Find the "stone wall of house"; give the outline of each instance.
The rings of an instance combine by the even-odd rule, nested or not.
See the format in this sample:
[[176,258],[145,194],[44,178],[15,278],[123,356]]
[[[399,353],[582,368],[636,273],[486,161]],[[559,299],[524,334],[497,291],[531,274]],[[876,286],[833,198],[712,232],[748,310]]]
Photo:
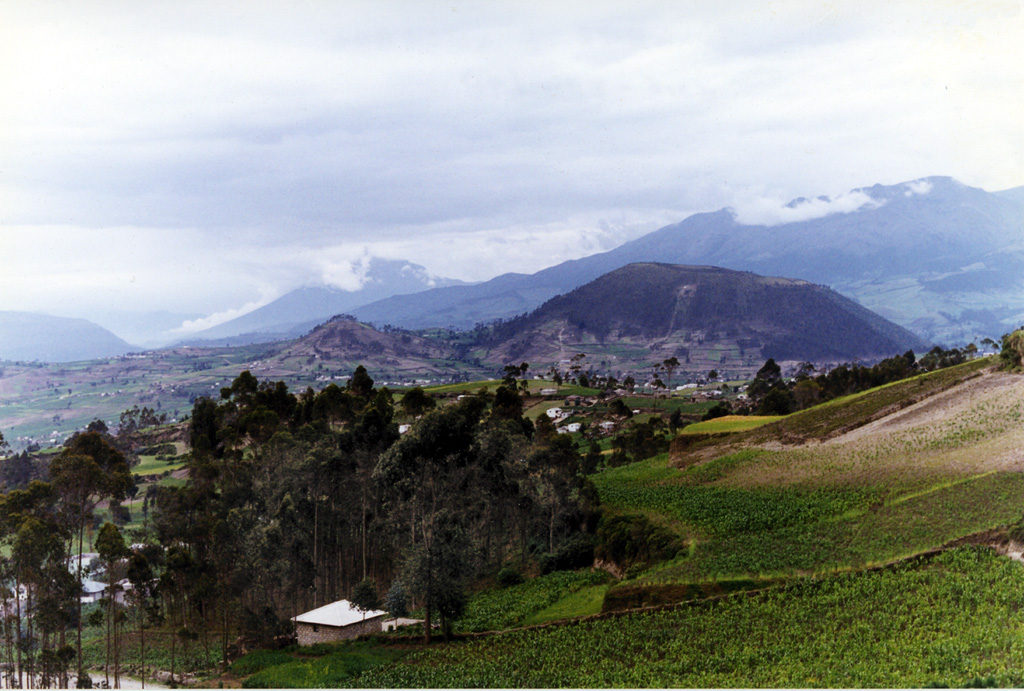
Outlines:
[[343,627],[334,627],[321,624],[317,625],[306,623],[296,622],[297,643],[301,646],[312,645],[318,643],[324,643],[335,642],[353,638],[361,635],[381,632],[382,628],[383,615],[371,618]]

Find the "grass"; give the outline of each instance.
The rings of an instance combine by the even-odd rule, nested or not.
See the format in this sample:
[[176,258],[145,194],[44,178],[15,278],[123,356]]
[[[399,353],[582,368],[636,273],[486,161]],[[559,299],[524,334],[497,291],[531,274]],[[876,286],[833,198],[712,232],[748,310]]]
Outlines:
[[770,426],[763,427],[750,437],[750,442],[764,441],[780,435],[803,438],[826,438],[842,431],[855,428],[880,417],[884,414],[935,394],[978,375],[993,365],[993,358],[980,358],[960,365],[920,375],[855,394],[834,399],[825,403],[789,416]]
[[185,465],[184,459],[177,456],[168,457],[160,456],[144,455],[146,456],[139,456],[140,461],[137,465],[133,466],[131,470],[134,475],[147,475],[160,474],[167,471],[172,471],[180,469]]
[[601,612],[605,596],[610,586],[609,584],[604,584],[585,587],[567,595],[551,605],[523,620],[523,626],[529,626],[544,623],[592,615]]
[[729,415],[709,420],[695,423],[684,427],[680,434],[715,434],[728,433],[753,429],[769,423],[781,420],[784,416],[751,416]]

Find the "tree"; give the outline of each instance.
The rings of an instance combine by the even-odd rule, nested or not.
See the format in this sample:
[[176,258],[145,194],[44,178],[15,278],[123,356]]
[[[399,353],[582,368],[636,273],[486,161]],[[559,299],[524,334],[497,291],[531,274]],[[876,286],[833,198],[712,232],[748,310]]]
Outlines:
[[129,559],[127,569],[127,577],[132,586],[130,596],[131,600],[135,606],[140,645],[141,670],[140,675],[144,687],[146,674],[145,633],[146,619],[150,612],[152,599],[154,595],[155,585],[154,575],[149,561],[141,551],[133,551]]
[[674,356],[673,356],[665,360],[662,364],[667,375],[668,381],[670,385],[674,373],[680,364],[679,360]]
[[[123,500],[132,484],[132,477],[126,460],[122,452],[112,445],[106,436],[96,431],[76,435],[70,439],[61,454],[50,463],[50,475],[55,490],[61,496],[67,524],[78,531],[78,557],[77,574],[80,585],[82,580],[82,558],[85,528],[98,501],[103,498]],[[79,678],[83,676],[81,641],[82,624],[81,605],[79,601],[77,642]]]
[[475,503],[470,501],[471,477],[482,469],[475,462],[474,445],[477,429],[486,402],[480,396],[472,396],[454,405],[429,413],[408,433],[381,455],[373,474],[375,482],[386,494],[394,516],[400,513],[409,519],[414,543],[407,551],[403,582],[425,603],[425,637],[429,643],[432,613],[438,612],[444,621],[446,603],[454,602],[453,597],[439,582],[443,559],[452,558],[460,565],[464,563],[455,546],[463,543],[454,537],[459,528],[452,511],[470,511]]
[[406,617],[409,612],[408,595],[404,586],[400,580],[395,580],[384,597],[383,606],[386,611],[394,618]]
[[1005,368],[1016,369],[1024,366],[1024,329],[1020,329],[1009,334],[1003,336],[1000,358]]
[[365,614],[365,612],[379,609],[381,605],[380,600],[375,583],[370,579],[364,579],[355,585],[350,596],[350,601],[354,606]]
[[473,570],[473,548],[466,531],[451,512],[443,509],[433,517],[433,531],[430,540],[417,543],[407,554],[402,579],[409,583],[414,592],[418,592],[425,603],[425,641],[430,642],[431,613],[436,612],[439,616],[446,642],[450,637],[452,623],[462,614],[467,600],[465,590]]
[[417,386],[405,392],[400,402],[401,407],[406,414],[414,417],[418,417],[437,406],[435,400],[420,387]]
[[369,375],[366,369],[363,365],[358,365],[351,378],[348,380],[346,388],[355,396],[359,397],[365,401],[369,399],[372,394],[374,381]]
[[111,661],[113,657],[114,680],[115,688],[119,688],[120,672],[119,664],[120,658],[118,628],[118,593],[122,591],[118,583],[121,571],[120,564],[130,554],[116,525],[107,521],[100,529],[95,544],[99,557],[105,566],[107,583],[106,599],[107,607],[107,651],[105,667],[105,676],[109,687]]

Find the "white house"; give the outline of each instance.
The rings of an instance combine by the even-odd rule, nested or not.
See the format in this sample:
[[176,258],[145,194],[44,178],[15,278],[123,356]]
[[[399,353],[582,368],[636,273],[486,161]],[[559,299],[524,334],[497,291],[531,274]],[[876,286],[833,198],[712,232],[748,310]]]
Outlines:
[[554,420],[562,417],[563,413],[562,409],[558,407],[552,407],[547,410],[546,413],[548,417]]
[[396,630],[397,628],[419,624],[423,623],[425,620],[400,617],[401,618],[395,618],[387,619],[382,622],[382,630],[386,632]]
[[102,598],[107,586],[106,584],[98,581],[83,579],[82,592],[80,597],[83,604],[87,604],[97,602]]
[[361,611],[346,600],[340,600],[291,618],[295,622],[298,645],[305,646],[325,642],[341,641],[366,634],[382,632],[386,612],[378,610]]

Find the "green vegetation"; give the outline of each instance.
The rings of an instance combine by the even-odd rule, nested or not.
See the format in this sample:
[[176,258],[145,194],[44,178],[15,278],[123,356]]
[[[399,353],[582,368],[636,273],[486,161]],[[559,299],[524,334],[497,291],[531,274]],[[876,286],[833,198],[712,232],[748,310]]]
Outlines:
[[[567,617],[578,616],[600,610],[600,603],[594,608],[593,600],[597,591],[591,589],[607,582],[610,576],[603,572],[580,572],[558,571],[506,588],[479,593],[469,601],[465,612],[456,625],[458,631],[481,631],[500,630],[548,620],[552,612],[560,612]],[[589,591],[586,595],[572,596],[585,590]],[[557,610],[550,610],[556,605],[561,607]]]
[[406,653],[401,649],[376,645],[366,641],[331,645],[322,645],[315,648],[294,648],[289,651],[257,651],[237,660],[230,670],[237,675],[252,674],[243,681],[242,688],[336,688],[349,686],[357,677],[369,670],[397,660]]
[[783,416],[748,416],[729,415],[688,425],[682,430],[683,434],[691,435],[698,434],[719,434],[750,430],[775,421],[781,420]]
[[737,596],[671,610],[627,615],[557,627],[512,632],[411,654],[399,663],[367,670],[357,681],[359,686],[381,688],[409,687],[682,688],[749,687],[908,687],[984,685],[1020,686],[1024,680],[1018,661],[1024,652],[1024,628],[1017,609],[1024,598],[1024,570],[1020,565],[978,548],[962,548],[928,560],[920,560],[881,571],[804,580],[757,595]]

